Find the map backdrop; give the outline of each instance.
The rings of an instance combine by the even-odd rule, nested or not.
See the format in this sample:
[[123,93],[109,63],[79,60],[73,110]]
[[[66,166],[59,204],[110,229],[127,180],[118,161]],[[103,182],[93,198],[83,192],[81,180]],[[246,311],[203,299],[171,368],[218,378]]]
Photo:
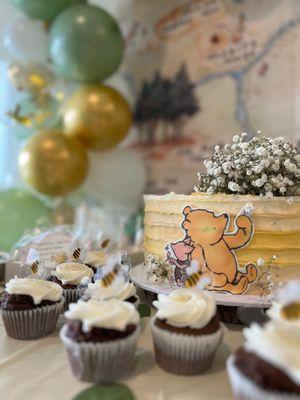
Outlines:
[[250,136],[255,135],[280,136],[296,143],[300,140],[300,1],[293,0],[153,0],[125,0],[113,2],[111,6],[121,24],[127,43],[127,53],[118,79],[135,108],[136,125],[127,144],[145,157],[149,174],[147,192],[164,193],[171,191],[190,193],[197,181],[197,173],[202,167],[202,161],[212,150],[214,145],[229,142],[234,134],[246,131]]

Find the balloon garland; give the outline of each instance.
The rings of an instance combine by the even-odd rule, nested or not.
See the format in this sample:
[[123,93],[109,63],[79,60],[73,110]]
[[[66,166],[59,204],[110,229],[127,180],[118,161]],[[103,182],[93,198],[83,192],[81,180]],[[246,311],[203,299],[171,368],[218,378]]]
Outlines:
[[[18,158],[22,177],[29,186],[38,192],[52,197],[63,196],[80,187],[88,173],[88,149],[100,151],[115,147],[127,134],[131,125],[132,117],[128,103],[118,91],[100,83],[118,69],[122,60],[124,51],[124,43],[120,29],[114,18],[101,8],[86,4],[85,0],[11,0],[14,5],[28,17],[32,19],[20,18],[13,22],[6,33],[5,44],[8,51],[15,59],[8,70],[8,77],[13,85],[25,95],[16,107],[7,114],[16,123],[30,129],[34,134],[26,143]],[[62,103],[58,101],[59,92],[54,96],[52,90],[55,75],[80,83],[81,87]],[[38,35],[37,50],[29,45]],[[61,105],[61,122],[58,118]],[[42,29],[43,22],[46,30]]]

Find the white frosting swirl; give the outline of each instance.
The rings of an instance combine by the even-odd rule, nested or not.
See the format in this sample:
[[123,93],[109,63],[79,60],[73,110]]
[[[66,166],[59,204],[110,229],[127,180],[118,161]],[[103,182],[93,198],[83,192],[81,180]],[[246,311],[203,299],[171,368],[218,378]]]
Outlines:
[[66,284],[79,285],[84,278],[93,278],[94,274],[93,270],[86,265],[74,262],[68,262],[57,265],[55,270],[51,271],[51,275],[57,277],[62,283],[64,285]]
[[283,315],[283,309],[286,305],[287,304],[282,304],[278,302],[273,302],[272,306],[267,312],[268,316],[276,323],[279,329],[292,330],[295,334],[298,329],[299,334],[300,336],[300,318],[288,319]]
[[126,300],[133,296],[136,296],[136,291],[135,286],[131,283],[127,281],[122,277],[116,277],[111,285],[105,287],[102,280],[98,280],[94,283],[90,283],[88,286],[87,293],[92,299],[99,300],[106,300],[114,298],[121,300]]
[[62,296],[62,288],[57,284],[53,282],[41,280],[25,278],[19,278],[15,278],[6,283],[6,292],[10,294],[21,295],[27,295],[31,296],[35,305],[39,304],[44,300],[48,300],[54,302],[59,301]]
[[140,317],[134,306],[130,303],[114,299],[107,301],[98,301],[90,299],[86,302],[80,299],[77,303],[71,303],[68,311],[65,312],[65,316],[69,319],[76,320],[80,320],[82,323],[82,330],[85,332],[89,332],[93,327],[98,328],[111,329],[120,331],[124,331],[129,324],[138,324]]
[[98,250],[100,251],[91,251],[89,252],[84,260],[85,263],[90,264],[96,267],[105,265],[106,262],[108,258],[108,255],[102,250]]
[[286,329],[288,325],[282,325],[275,321],[271,321],[263,326],[259,326],[258,324],[254,324],[249,328],[244,329],[244,333],[246,340],[245,346],[246,350],[251,351],[264,360],[274,365],[286,373],[296,384],[300,385],[300,331],[291,326],[290,329]]
[[196,329],[200,329],[206,326],[215,314],[216,312],[216,306],[214,298],[207,292],[190,289],[178,289],[168,295],[160,294],[158,296],[158,300],[153,302],[153,304],[158,310],[155,317],[166,321],[166,323],[175,327],[188,327]]

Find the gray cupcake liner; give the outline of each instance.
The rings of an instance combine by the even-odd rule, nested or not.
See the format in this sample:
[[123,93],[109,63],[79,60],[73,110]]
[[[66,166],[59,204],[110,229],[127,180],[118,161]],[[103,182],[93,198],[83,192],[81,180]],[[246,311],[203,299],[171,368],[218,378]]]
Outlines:
[[44,306],[30,310],[18,311],[20,310],[9,311],[5,310],[1,310],[1,314],[8,337],[9,336],[15,339],[26,340],[36,339],[45,336],[50,333],[55,329],[59,316],[62,311],[64,303],[64,298],[62,297],[60,302],[52,305]]
[[296,400],[300,398],[296,394],[282,393],[271,391],[265,390],[261,388],[249,379],[242,374],[234,364],[234,355],[231,355],[227,361],[227,370],[233,393],[235,400]]
[[65,324],[60,332],[60,337],[66,348],[71,369],[75,377],[80,380],[89,382],[106,383],[117,381],[131,370],[134,362],[134,354],[138,337],[140,332],[139,326],[137,326],[135,331],[127,337],[122,339],[100,343],[86,342],[77,343],[66,336],[67,327]]
[[222,326],[219,330],[212,334],[198,336],[174,333],[160,328],[155,325],[155,316],[151,321],[151,327],[156,361],[159,366],[165,370],[174,374],[183,375],[195,375],[200,374],[211,367],[217,348],[222,340],[223,334],[223,330]]
[[63,295],[65,299],[65,301],[63,311],[67,311],[70,303],[76,303],[85,293],[85,288],[77,288],[75,289],[63,289]]

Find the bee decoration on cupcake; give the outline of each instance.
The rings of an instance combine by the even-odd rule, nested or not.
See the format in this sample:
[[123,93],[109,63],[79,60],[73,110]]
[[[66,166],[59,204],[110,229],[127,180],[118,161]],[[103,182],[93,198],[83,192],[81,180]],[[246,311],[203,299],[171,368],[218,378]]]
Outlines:
[[66,262],[70,262],[83,263],[85,258],[86,258],[87,253],[87,249],[85,247],[81,246],[79,247],[78,243],[74,244],[74,242],[66,251],[67,255],[67,258]]
[[106,263],[102,268],[98,268],[97,273],[94,278],[96,280],[94,281],[101,280],[103,286],[106,287],[110,286],[118,277],[126,280],[125,281],[129,280],[130,261],[126,255],[121,253],[111,255],[107,260]]
[[116,265],[111,272],[107,273],[102,279],[103,286],[106,287],[110,286],[113,282],[118,274],[118,273],[120,270],[120,265]]
[[199,262],[196,260],[191,261],[191,266],[187,268],[186,273],[187,271],[187,277],[185,281],[185,287],[188,288],[195,288],[204,289],[210,282],[211,284],[211,279],[203,274],[199,266]]
[[185,281],[185,287],[188,288],[192,288],[196,287],[202,276],[202,273],[199,267],[199,265],[198,261],[194,260],[191,264],[190,267],[187,268],[187,277]]
[[45,279],[47,274],[46,265],[45,261],[41,256],[36,249],[32,248],[31,247],[24,262],[20,264],[17,274],[18,277],[23,278],[31,277],[41,279]]
[[81,248],[77,247],[79,248],[75,249],[72,255],[75,260],[78,260],[80,258],[81,252]]
[[34,274],[38,274],[37,273],[39,269],[39,261],[37,260],[32,263],[30,268],[32,273]]
[[104,240],[103,240],[101,244],[101,248],[104,249],[106,249],[110,243],[110,239],[109,238]]

